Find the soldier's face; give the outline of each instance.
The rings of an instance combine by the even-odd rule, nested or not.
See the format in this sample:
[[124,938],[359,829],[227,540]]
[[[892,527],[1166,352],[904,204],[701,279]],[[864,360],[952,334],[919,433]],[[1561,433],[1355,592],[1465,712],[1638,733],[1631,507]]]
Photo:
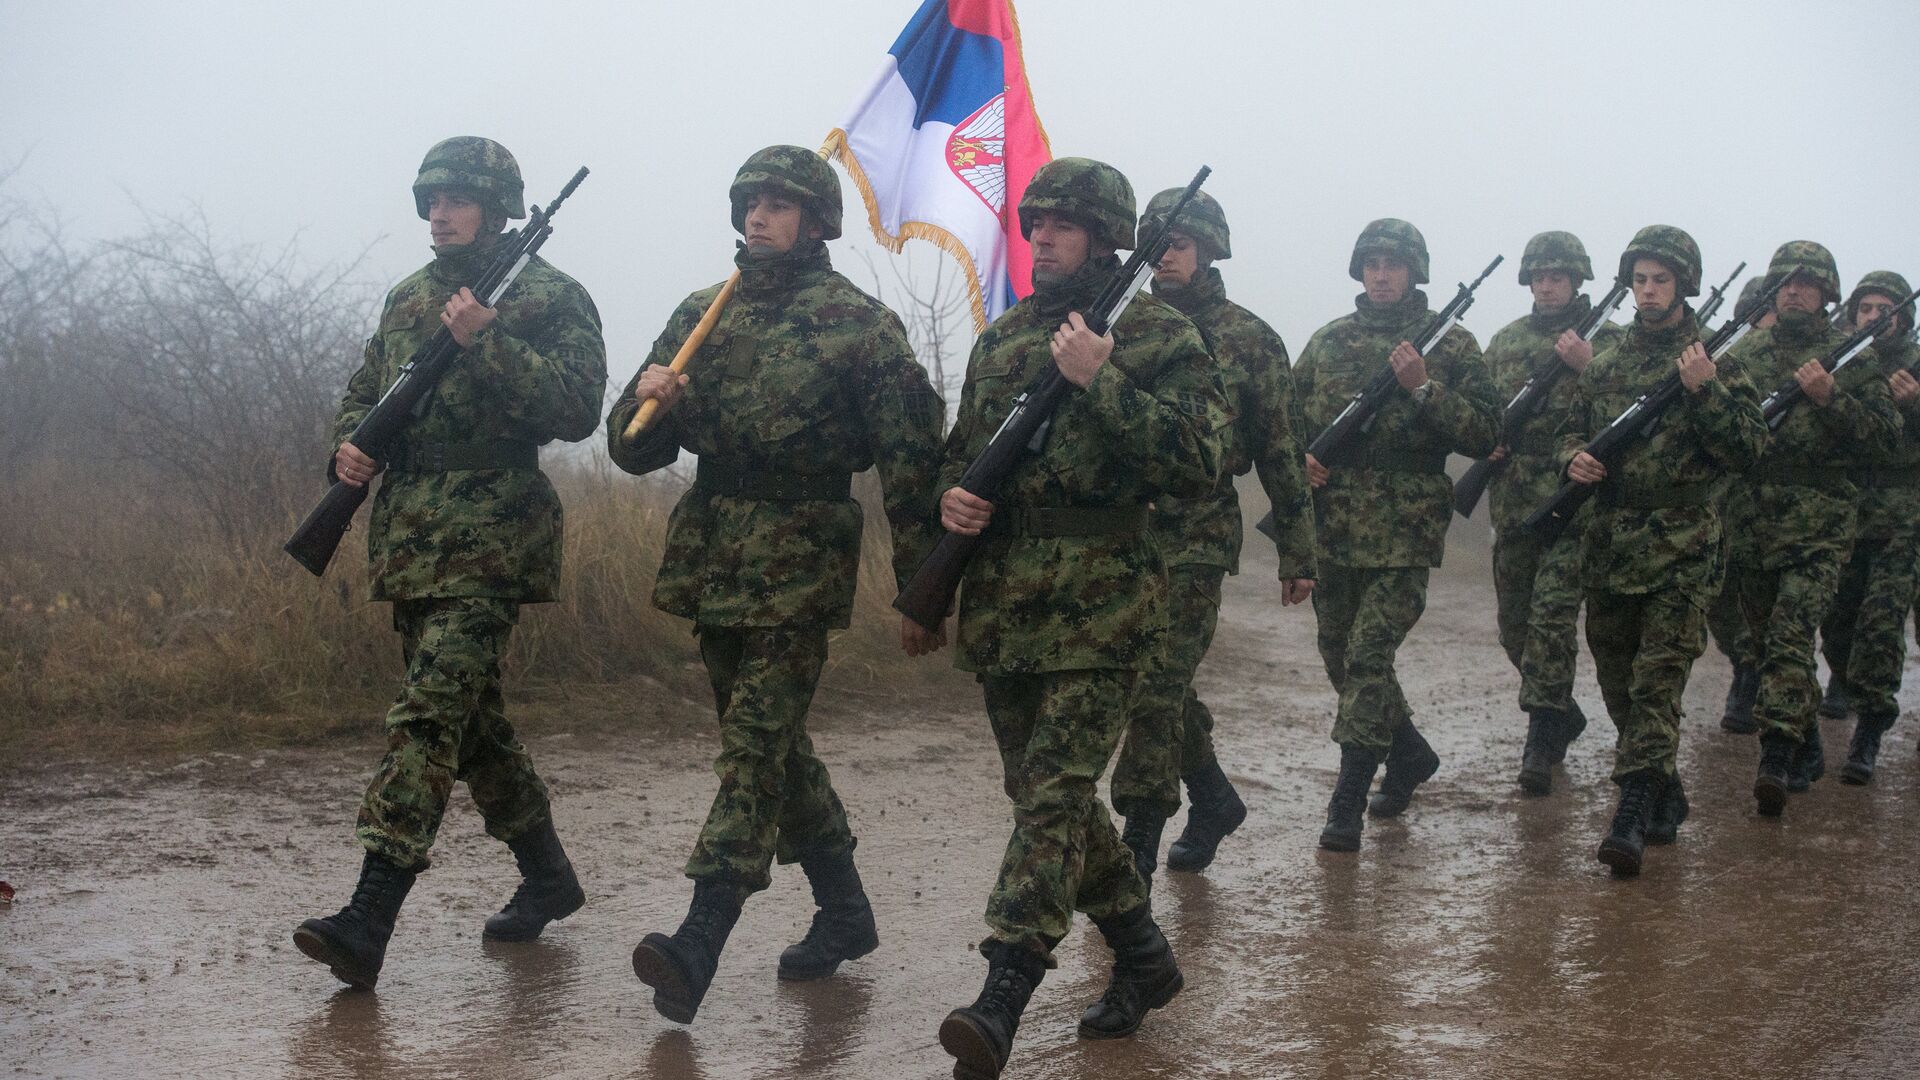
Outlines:
[[436,248],[473,244],[485,223],[485,212],[482,206],[468,194],[454,189],[442,188],[431,191],[428,203],[428,218],[432,246]]
[[1191,236],[1175,231],[1170,231],[1168,248],[1158,264],[1154,277],[1156,282],[1163,285],[1183,286],[1190,283],[1199,268],[1199,249]]
[[1382,305],[1397,304],[1407,296],[1410,285],[1410,268],[1406,262],[1394,256],[1383,254],[1367,255],[1362,264],[1362,277],[1364,289],[1370,302]]
[[1065,280],[1079,270],[1088,259],[1092,246],[1091,234],[1086,227],[1073,220],[1053,212],[1043,211],[1036,216],[1028,238],[1033,260],[1034,284],[1039,285]]
[[1542,312],[1557,311],[1571,302],[1575,286],[1570,275],[1562,270],[1542,270],[1531,275],[1529,286],[1536,306]]
[[[1896,298],[1877,293],[1869,293],[1862,296],[1858,302],[1855,323],[1856,327],[1865,327],[1892,310]],[[1887,340],[1897,338],[1903,330],[1900,324],[1903,320],[1890,320],[1887,327],[1877,336],[1877,340]]]
[[1632,289],[1637,310],[1650,322],[1660,322],[1673,314],[1677,304],[1677,278],[1673,271],[1657,259],[1642,258],[1635,261],[1632,272]]
[[1825,306],[1825,298],[1818,284],[1803,274],[1796,274],[1781,287],[1775,298],[1775,311],[1780,312],[1811,313]]
[[745,241],[750,255],[764,257],[785,254],[795,246],[804,228],[811,238],[818,238],[820,231],[817,226],[808,227],[803,209],[797,201],[779,191],[759,191],[747,196],[744,220]]

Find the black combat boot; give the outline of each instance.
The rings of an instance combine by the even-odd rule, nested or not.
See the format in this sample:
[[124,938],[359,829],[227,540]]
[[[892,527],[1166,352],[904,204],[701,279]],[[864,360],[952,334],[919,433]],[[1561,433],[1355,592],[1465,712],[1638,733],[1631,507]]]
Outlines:
[[1847,761],[1840,771],[1840,780],[1851,785],[1865,785],[1871,781],[1882,737],[1892,724],[1893,718],[1871,720],[1863,716],[1858,719],[1851,740]]
[[740,889],[731,882],[700,880],[695,883],[693,899],[683,923],[672,936],[650,932],[634,950],[631,961],[637,977],[654,989],[654,1006],[663,1017],[681,1024],[690,1024],[713,979],[725,942],[740,914],[744,897]]
[[1206,868],[1214,859],[1218,844],[1245,822],[1247,807],[1215,759],[1207,765],[1184,778],[1189,801],[1189,812],[1184,829],[1168,850],[1166,865],[1170,871],[1193,872]]
[[1758,667],[1737,661],[1733,666],[1733,675],[1725,702],[1721,724],[1722,731],[1737,734],[1751,734],[1759,730],[1754,714],[1759,680]]
[[809,929],[801,941],[785,949],[779,958],[778,977],[786,981],[805,981],[831,976],[842,962],[871,954],[878,946],[877,930],[872,909],[849,849],[832,855],[810,855],[801,860],[817,909]]
[[1843,675],[1837,672],[1831,674],[1817,710],[1817,715],[1822,718],[1831,719],[1842,719],[1850,715],[1851,709]]
[[1100,1000],[1085,1010],[1077,1028],[1081,1037],[1089,1039],[1110,1039],[1126,1037],[1138,1029],[1149,1010],[1165,1006],[1185,984],[1169,944],[1152,917],[1149,904],[1143,903],[1127,912],[1107,919],[1094,918],[1114,956],[1110,981]]
[[1586,729],[1588,721],[1586,715],[1577,702],[1573,702],[1567,710],[1551,710],[1547,735],[1550,741],[1551,763],[1557,766],[1563,762],[1570,746]]
[[1000,1076],[1008,1060],[1018,1024],[1034,990],[1046,972],[1045,958],[1031,949],[991,941],[981,948],[989,964],[984,988],[971,1006],[951,1011],[939,1028],[940,1045],[955,1059],[953,1074],[956,1080],[994,1080]]
[[1658,800],[1653,805],[1645,831],[1645,843],[1653,845],[1670,845],[1676,841],[1679,827],[1689,815],[1690,805],[1686,796],[1678,773],[1667,779]]
[[1341,749],[1341,766],[1328,806],[1326,823],[1319,841],[1320,847],[1335,851],[1350,852],[1358,850],[1364,825],[1363,812],[1379,761],[1372,753],[1360,747],[1343,745]]
[[1754,789],[1759,814],[1776,818],[1781,815],[1786,803],[1790,773],[1799,743],[1786,736],[1771,730],[1761,736],[1761,754]]
[[1548,732],[1556,717],[1550,710],[1533,710],[1529,715],[1529,724],[1517,782],[1522,790],[1535,795],[1550,794],[1552,765],[1551,740]]
[[1620,780],[1620,800],[1609,834],[1599,845],[1597,859],[1611,868],[1615,876],[1627,877],[1639,875],[1641,869],[1649,818],[1653,807],[1660,800],[1665,778],[1650,770],[1639,770]]
[[503,909],[488,919],[483,927],[483,937],[503,941],[528,941],[536,939],[549,922],[562,919],[584,906],[585,894],[549,818],[508,844],[523,879]]
[[1409,719],[1396,729],[1379,789],[1369,802],[1367,811],[1370,816],[1381,818],[1395,817],[1406,810],[1417,787],[1432,777],[1439,767],[1440,759]]
[[294,931],[293,941],[303,954],[329,966],[335,978],[357,988],[374,989],[382,966],[385,950],[394,928],[395,919],[417,875],[369,852],[364,858],[359,881],[348,905],[332,917],[307,919]]
[[1823,736],[1817,720],[1803,734],[1802,742],[1796,750],[1788,774],[1788,790],[1792,793],[1803,793],[1824,776],[1825,766]]
[[1121,839],[1131,852],[1136,869],[1143,881],[1150,887],[1158,861],[1158,853],[1166,818],[1156,812],[1143,810],[1126,815]]

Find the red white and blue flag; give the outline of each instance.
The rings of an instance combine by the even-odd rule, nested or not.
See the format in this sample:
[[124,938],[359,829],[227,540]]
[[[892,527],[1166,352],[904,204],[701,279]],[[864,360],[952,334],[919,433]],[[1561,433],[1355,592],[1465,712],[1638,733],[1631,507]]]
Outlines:
[[1031,291],[1031,255],[1017,223],[1017,206],[1033,174],[1051,158],[1050,148],[1033,107],[1011,0],[925,0],[894,44],[880,70],[822,149],[844,165],[865,199],[875,236],[895,253],[912,237],[937,243],[960,262],[969,279],[976,330]]

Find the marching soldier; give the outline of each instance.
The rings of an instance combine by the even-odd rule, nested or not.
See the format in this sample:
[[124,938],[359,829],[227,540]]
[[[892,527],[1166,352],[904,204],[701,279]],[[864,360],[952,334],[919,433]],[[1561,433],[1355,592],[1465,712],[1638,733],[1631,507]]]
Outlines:
[[[1729,575],[1708,610],[1708,625],[1713,639],[1732,666],[1732,676],[1721,719],[1721,730],[1734,734],[1754,734],[1759,728],[1753,717],[1759,678],[1757,661],[1753,655],[1752,643]],[[1733,317],[1740,320],[1751,311],[1768,285],[1764,274],[1746,281],[1734,306]],[[1776,315],[1770,310],[1754,322],[1755,331],[1772,326]],[[1734,529],[1723,529],[1723,543],[1730,555]]]
[[[509,845],[523,880],[503,910],[486,921],[484,937],[528,941],[584,904],[584,894],[555,831],[547,791],[503,711],[500,665],[521,605],[554,600],[560,575],[562,518],[559,498],[538,465],[538,446],[555,439],[578,442],[593,433],[607,375],[598,313],[584,288],[536,256],[494,309],[481,304],[468,287],[491,262],[508,220],[526,217],[519,166],[507,149],[488,139],[456,136],[429,149],[413,186],[416,210],[429,224],[435,259],[392,289],[335,421],[334,478],[362,486],[384,471],[367,527],[373,599],[391,601],[408,673],[386,720],[389,746],[359,810],[357,836],[367,855],[350,905],[332,917],[306,920],[293,935],[297,946],[352,986],[374,987],[398,910],[427,858],[455,781],[464,779],[491,835]],[[409,360],[444,325],[464,351],[388,461],[378,463],[346,440]]]

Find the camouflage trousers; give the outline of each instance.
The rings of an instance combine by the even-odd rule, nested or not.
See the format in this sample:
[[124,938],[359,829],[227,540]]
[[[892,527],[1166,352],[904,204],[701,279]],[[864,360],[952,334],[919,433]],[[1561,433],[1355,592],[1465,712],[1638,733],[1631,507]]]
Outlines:
[[1583,593],[1580,584],[1581,543],[1543,543],[1531,530],[1515,529],[1496,534],[1493,551],[1493,565],[1500,644],[1521,676],[1519,706],[1522,711],[1549,710],[1570,711],[1573,707],[1573,688],[1578,651],[1578,616]]
[[1889,538],[1857,540],[1841,581],[1835,602],[1821,628],[1823,651],[1833,671],[1842,679],[1851,705],[1861,718],[1890,722],[1898,716],[1897,696],[1903,677],[1907,649],[1906,617],[1920,584],[1920,534]]
[[789,865],[811,854],[835,854],[851,850],[854,842],[843,807],[805,729],[806,716],[827,656],[827,633],[824,627],[753,628],[700,625],[695,630],[713,691],[720,724],[721,748],[714,766],[720,785],[685,871],[689,878],[729,881],[752,893],[768,887],[773,859]]
[[1614,779],[1619,780],[1637,771],[1652,770],[1669,777],[1675,775],[1680,726],[1683,717],[1682,698],[1693,664],[1705,649],[1705,609],[1709,598],[1678,588],[1643,594],[1628,594],[1589,590],[1586,596],[1586,635],[1607,709],[1617,731]]
[[1799,741],[1814,727],[1820,691],[1815,664],[1815,635],[1834,599],[1846,554],[1829,546],[1787,552],[1768,560],[1772,565],[1747,563],[1732,568],[1729,577],[1737,592],[1760,673],[1754,715],[1762,734],[1774,733]]
[[992,939],[1048,954],[1068,932],[1074,910],[1096,917],[1119,915],[1147,901],[1148,891],[1095,788],[1121,736],[1140,675],[1134,672],[1102,669],[1018,675],[980,675],[987,713],[1002,761],[1004,788],[1013,805],[1013,828],[985,915]]
[[1394,730],[1412,717],[1394,669],[1396,652],[1425,609],[1429,567],[1362,568],[1323,564],[1312,598],[1317,624],[1317,644],[1330,680],[1338,695],[1338,710],[1331,738],[1340,745],[1361,747],[1384,759],[1391,747]]
[[[1723,584],[1713,597],[1707,613],[1707,623],[1713,640],[1721,653],[1733,664],[1746,664],[1754,661],[1751,637],[1740,607],[1736,589],[1729,575],[1723,575]],[[1723,544],[1722,566],[1731,566],[1731,545],[1730,542]],[[1725,535],[1731,540],[1732,528],[1728,527]]]
[[424,869],[456,780],[465,782],[491,836],[508,843],[545,820],[549,813],[548,792],[505,716],[501,688],[500,663],[519,613],[517,602],[495,598],[448,598],[395,601],[393,624],[402,637],[406,673],[403,689],[385,718],[389,746],[358,810],[356,836],[365,849],[405,868]]
[[1128,719],[1126,735],[1109,789],[1115,809],[1123,815],[1153,814],[1166,819],[1180,809],[1180,778],[1213,763],[1212,715],[1192,687],[1193,678],[1212,641],[1217,626],[1224,570],[1207,565],[1182,565],[1169,569],[1171,599],[1166,661],[1161,668],[1141,675],[1138,695]]

